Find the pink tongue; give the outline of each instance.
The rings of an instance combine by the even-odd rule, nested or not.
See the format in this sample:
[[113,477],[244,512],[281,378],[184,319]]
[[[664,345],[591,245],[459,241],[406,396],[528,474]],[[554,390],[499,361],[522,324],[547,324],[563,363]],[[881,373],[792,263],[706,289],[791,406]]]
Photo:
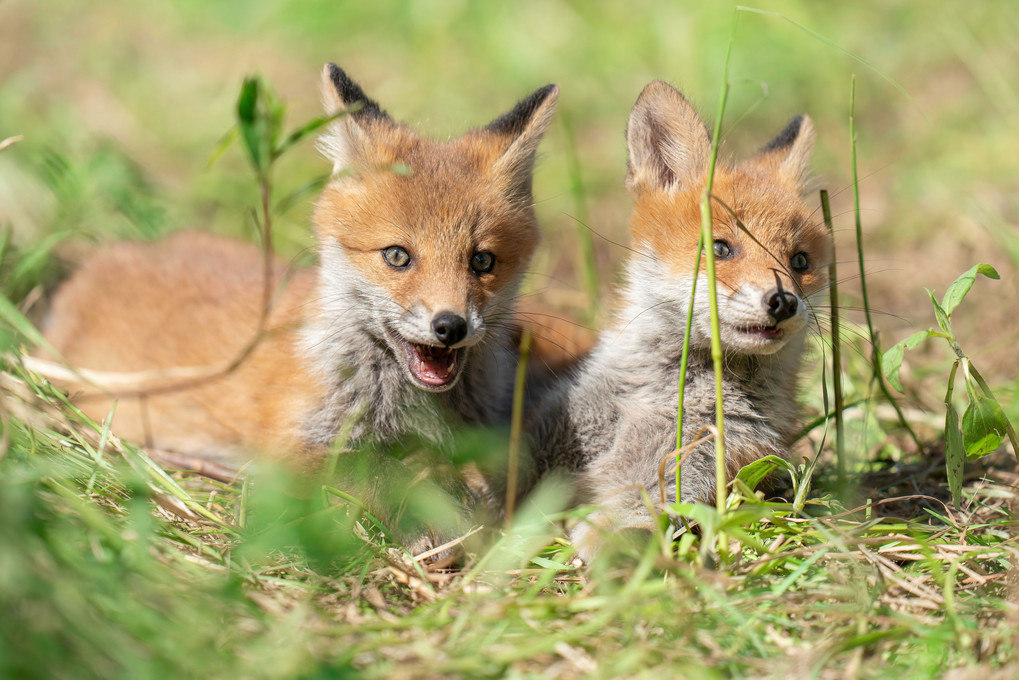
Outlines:
[[452,376],[456,366],[454,350],[443,349],[414,345],[410,365],[410,369],[417,378],[426,384],[438,386],[446,384]]

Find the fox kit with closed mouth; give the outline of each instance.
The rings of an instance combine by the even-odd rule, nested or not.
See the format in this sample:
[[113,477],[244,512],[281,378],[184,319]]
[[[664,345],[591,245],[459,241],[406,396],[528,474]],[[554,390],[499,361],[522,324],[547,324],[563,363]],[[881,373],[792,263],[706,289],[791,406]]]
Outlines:
[[[334,121],[318,145],[336,169],[314,210],[319,259],[318,269],[286,274],[286,264],[276,261],[276,297],[263,339],[239,365],[216,378],[170,390],[147,384],[141,398],[123,398],[115,411],[114,432],[164,449],[206,457],[257,453],[319,460],[342,430],[350,447],[369,440],[384,446],[410,434],[439,442],[459,423],[503,423],[510,414],[516,358],[512,308],[521,277],[539,238],[532,201],[532,172],[537,146],[553,115],[558,93],[556,86],[542,87],[490,124],[446,142],[427,140],[393,119],[337,66],[328,64],[322,77],[326,113],[349,111]],[[258,248],[206,234],[185,231],[156,244],[122,243],[100,250],[57,292],[46,336],[71,365],[107,374],[178,372],[180,367],[228,366],[259,331],[262,311],[262,270]],[[363,487],[356,490],[372,511],[390,518],[380,485],[412,476],[400,462],[380,454]],[[105,418],[117,393],[85,396],[78,401],[93,418]]]
[[[591,556],[603,530],[652,527],[653,519],[644,499],[660,502],[660,465],[665,458],[666,502],[676,502],[674,455],[680,362],[701,224],[699,200],[706,184],[711,144],[707,128],[689,103],[672,86],[656,80],[647,86],[636,102],[626,129],[629,157],[626,185],[635,202],[631,225],[634,252],[626,267],[627,280],[614,325],[602,333],[599,343],[576,376],[551,393],[538,408],[532,441],[539,473],[555,468],[577,474],[581,500],[603,507],[572,532],[582,555]],[[717,164],[712,191],[713,247],[716,264],[721,343],[724,353],[723,382],[727,475],[730,480],[743,465],[770,454],[785,455],[798,426],[797,385],[811,313],[809,298],[826,287],[831,248],[829,232],[801,199],[814,133],[810,120],[800,115],[753,157],[737,165]],[[704,264],[697,278],[684,402],[683,441],[693,442],[705,426],[714,424],[715,380],[710,353],[711,331]],[[715,497],[714,446],[710,441],[693,448],[682,465],[680,499],[711,502]]]

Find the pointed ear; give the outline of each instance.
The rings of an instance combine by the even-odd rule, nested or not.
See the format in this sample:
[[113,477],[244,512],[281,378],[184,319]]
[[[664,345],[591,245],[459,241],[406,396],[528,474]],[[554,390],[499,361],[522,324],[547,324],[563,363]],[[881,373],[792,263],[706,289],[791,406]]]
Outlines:
[[653,81],[645,87],[639,96],[630,115],[627,126],[628,166],[626,186],[633,195],[647,189],[672,191],[698,178],[706,170],[710,155],[711,141],[706,126],[694,109],[678,90],[663,81]]
[[495,135],[505,147],[492,166],[492,171],[506,182],[506,190],[524,197],[531,197],[533,170],[537,147],[552,118],[558,100],[558,86],[551,84],[539,89],[516,104],[512,110],[490,123],[484,130]]
[[809,117],[801,115],[795,117],[780,133],[751,159],[753,163],[766,168],[775,173],[786,186],[798,193],[802,193],[809,173],[809,163],[815,140],[815,133],[813,125]]
[[325,113],[331,115],[350,109],[355,109],[349,114],[338,118],[318,140],[318,148],[334,165],[334,173],[367,160],[372,129],[381,124],[391,124],[392,120],[375,101],[367,97],[361,88],[341,69],[333,63],[326,63],[322,73],[322,97]]

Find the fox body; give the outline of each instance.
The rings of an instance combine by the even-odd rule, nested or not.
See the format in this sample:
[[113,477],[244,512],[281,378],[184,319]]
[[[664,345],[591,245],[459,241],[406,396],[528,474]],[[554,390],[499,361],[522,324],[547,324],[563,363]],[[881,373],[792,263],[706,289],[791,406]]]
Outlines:
[[[156,446],[206,456],[242,452],[304,457],[313,464],[342,431],[350,445],[369,439],[385,445],[408,433],[439,441],[452,423],[499,423],[509,416],[516,360],[512,307],[522,272],[539,240],[530,185],[536,149],[558,99],[554,85],[537,90],[496,121],[445,143],[426,139],[392,119],[335,65],[327,65],[322,78],[326,113],[342,112],[318,144],[336,170],[314,210],[319,259],[318,269],[288,272],[284,262],[275,262],[274,301],[267,323],[262,323],[264,278],[258,249],[206,234],[186,232],[154,244],[121,243],[95,253],[56,294],[46,337],[73,366],[109,373],[176,371],[181,367],[225,366],[220,376],[188,382],[163,377],[160,384],[140,385],[136,393],[83,395],[78,402],[94,418],[106,417],[113,399],[123,396],[116,412],[114,431]],[[248,357],[231,367],[260,330],[265,331]]]
[[[537,407],[532,441],[539,473],[558,467],[578,475],[581,499],[604,507],[573,532],[583,554],[590,555],[597,540],[595,528],[650,528],[653,520],[642,493],[658,503],[660,466],[666,459],[667,501],[676,501],[674,450],[680,362],[701,224],[700,197],[706,185],[711,142],[705,125],[682,95],[666,83],[655,81],[642,92],[630,116],[627,131],[629,158],[627,186],[636,203],[630,224],[634,252],[626,267],[627,280],[614,326],[602,333],[599,343],[573,379],[564,382]],[[811,312],[808,299],[825,287],[831,252],[830,236],[800,198],[814,136],[809,118],[798,117],[773,141],[743,164],[716,166],[712,192],[714,249],[722,350],[727,477],[731,478],[742,466],[767,454],[785,454],[797,427],[797,384]],[[704,435],[703,427],[714,424],[715,380],[710,352],[711,332],[706,274],[702,263],[697,279],[684,400],[683,439],[686,444]],[[710,502],[715,494],[713,443],[696,446],[682,464],[680,499]]]

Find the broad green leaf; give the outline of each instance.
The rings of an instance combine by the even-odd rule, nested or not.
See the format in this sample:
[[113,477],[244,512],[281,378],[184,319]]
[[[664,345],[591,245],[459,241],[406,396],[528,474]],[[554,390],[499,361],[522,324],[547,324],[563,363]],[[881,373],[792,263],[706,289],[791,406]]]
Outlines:
[[950,316],[954,310],[965,297],[974,284],[977,275],[981,274],[989,278],[996,280],[1000,278],[999,274],[990,264],[977,264],[954,281],[949,287],[943,299],[941,305],[946,315]]
[[263,152],[264,140],[264,124],[259,115],[259,98],[261,87],[259,77],[247,77],[242,86],[237,105],[238,123],[244,146],[253,165],[260,175],[264,174],[266,164],[268,160]]
[[933,291],[930,289],[926,289],[933,307],[938,324],[942,331],[948,334],[952,335],[951,326],[948,315],[936,298]]
[[949,404],[946,411],[945,432],[946,471],[953,502],[956,507],[961,507],[963,470],[966,454],[961,433],[959,427],[959,416],[954,406]]
[[996,450],[1002,443],[1007,432],[1006,416],[997,401],[977,390],[972,390],[967,383],[967,391],[970,397],[970,403],[963,415],[962,422],[962,437],[967,457],[972,459],[979,458]]
[[531,558],[531,562],[540,567],[560,571],[570,569],[569,565],[539,556],[535,556]]
[[743,481],[751,490],[755,490],[762,480],[773,471],[780,468],[785,469],[792,469],[792,465],[786,460],[774,455],[769,455],[748,464],[741,468],[736,477],[736,479]]
[[881,364],[885,378],[899,393],[904,391],[899,374],[905,350],[914,348],[931,335],[933,331],[929,329],[917,333],[894,345],[883,354]]
[[241,123],[250,124],[254,123],[260,82],[258,76],[251,76],[244,79],[238,100],[237,107],[238,118]]

